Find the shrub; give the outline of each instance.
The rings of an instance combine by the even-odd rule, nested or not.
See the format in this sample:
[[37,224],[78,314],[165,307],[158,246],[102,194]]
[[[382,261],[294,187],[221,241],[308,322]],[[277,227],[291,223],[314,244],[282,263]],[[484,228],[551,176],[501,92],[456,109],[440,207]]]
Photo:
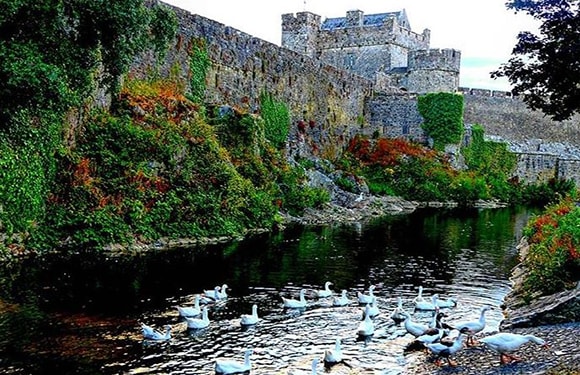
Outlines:
[[569,196],[556,204],[549,206],[545,212],[530,219],[524,230],[524,234],[527,238],[530,246],[529,252],[524,262],[529,271],[529,275],[523,285],[529,293],[538,292],[545,294],[553,293],[564,289],[573,287],[580,279],[580,209]]

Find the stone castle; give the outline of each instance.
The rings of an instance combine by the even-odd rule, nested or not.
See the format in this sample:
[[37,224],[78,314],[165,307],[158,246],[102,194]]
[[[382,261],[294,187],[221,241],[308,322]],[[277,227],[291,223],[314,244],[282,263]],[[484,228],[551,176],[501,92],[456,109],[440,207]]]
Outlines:
[[289,49],[361,76],[373,81],[375,85],[375,90],[388,89],[395,87],[412,93],[445,92],[454,92],[458,90],[461,52],[453,49],[430,49],[430,29],[425,29],[420,35],[412,31],[405,10],[394,12],[366,15],[359,9],[346,12],[346,17],[328,18],[321,22],[321,16],[308,12],[282,15],[282,46]]
[[[205,43],[211,64],[206,75],[205,101],[210,107],[227,104],[259,111],[260,95],[267,92],[287,104],[292,120],[288,142],[290,152],[298,156],[314,155],[332,160],[338,156],[354,134],[376,134],[425,141],[421,125],[423,120],[417,109],[417,97],[423,93],[445,91],[462,93],[464,97],[464,123],[469,124],[478,123],[484,126],[486,134],[508,142],[520,161],[516,174],[525,181],[557,177],[574,178],[580,185],[580,122],[578,118],[556,123],[538,112],[531,111],[518,98],[512,98],[510,93],[458,87],[460,52],[452,49],[429,49],[430,32],[414,33],[404,11],[367,15],[360,11],[348,11],[345,18],[333,18],[322,21],[320,16],[307,12],[282,15],[282,46],[275,45],[213,20],[167,5],[175,11],[179,27],[175,43],[160,62],[153,53],[145,54],[134,63],[131,74],[139,78],[153,71],[170,76],[176,69],[184,73],[184,81],[188,82],[192,44]],[[563,142],[570,146],[566,149],[550,147]]]

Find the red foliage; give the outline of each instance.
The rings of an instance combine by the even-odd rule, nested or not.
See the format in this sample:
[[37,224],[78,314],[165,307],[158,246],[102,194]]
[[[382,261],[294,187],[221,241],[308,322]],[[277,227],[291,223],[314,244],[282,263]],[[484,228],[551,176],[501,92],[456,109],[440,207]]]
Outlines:
[[154,114],[158,112],[157,109],[160,106],[164,107],[170,121],[178,123],[189,116],[192,111],[198,111],[198,106],[185,98],[178,83],[170,81],[158,81],[151,83],[136,83],[134,89],[130,85],[122,89],[119,96],[121,101],[125,102],[127,106],[133,110],[133,116],[139,120],[143,120],[145,114]]
[[304,133],[306,129],[306,123],[304,121],[300,120],[297,125],[298,129],[301,133]]
[[395,166],[403,156],[416,157],[435,157],[437,153],[422,146],[413,144],[403,139],[380,138],[373,143],[368,138],[361,136],[356,136],[350,140],[347,151],[363,163],[372,164],[379,164],[383,166]]
[[550,231],[558,226],[558,222],[554,217],[549,214],[545,214],[536,218],[532,223],[532,227],[534,233],[530,239],[530,243],[538,243],[543,242],[546,238],[546,232]]
[[91,172],[90,159],[86,158],[82,158],[76,166],[74,173],[74,177],[73,186],[91,186],[94,180],[92,176],[91,177]]
[[136,174],[128,178],[129,183],[133,184],[138,191],[144,192],[148,190],[154,190],[159,193],[165,193],[169,190],[170,186],[168,182],[164,178],[157,176],[147,176],[143,171],[139,170]]

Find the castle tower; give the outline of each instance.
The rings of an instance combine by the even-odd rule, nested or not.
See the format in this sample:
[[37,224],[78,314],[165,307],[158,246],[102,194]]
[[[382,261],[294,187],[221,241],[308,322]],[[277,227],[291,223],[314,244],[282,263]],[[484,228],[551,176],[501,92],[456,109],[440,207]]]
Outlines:
[[429,49],[427,50],[418,50],[409,52],[406,85],[408,91],[417,93],[440,92],[456,92],[459,86],[459,80],[461,53],[459,50],[451,49]]
[[295,18],[294,14],[282,14],[282,36],[281,45],[286,48],[311,57],[315,57],[317,50],[317,40],[321,17],[310,12],[298,12]]
[[459,84],[460,51],[452,49],[430,49],[431,31],[425,28],[421,34],[413,32],[404,9],[400,11],[366,15],[360,10],[348,10],[345,17],[327,18],[321,23],[321,16],[308,12],[282,15],[282,46],[289,49],[319,60],[324,63],[356,74],[375,82],[377,90],[386,90],[394,87],[417,93],[436,92],[456,92]]
[[346,27],[359,27],[363,26],[363,12],[359,10],[353,10],[351,11],[347,11],[346,18]]

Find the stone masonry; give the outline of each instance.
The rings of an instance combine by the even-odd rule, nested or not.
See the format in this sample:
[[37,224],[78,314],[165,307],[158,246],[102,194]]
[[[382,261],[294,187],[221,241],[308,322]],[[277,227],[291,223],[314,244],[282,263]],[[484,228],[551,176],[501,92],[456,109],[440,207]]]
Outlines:
[[[289,141],[290,153],[300,156],[314,155],[333,160],[338,156],[354,134],[381,134],[392,137],[402,137],[424,142],[425,137],[421,127],[422,119],[417,109],[417,97],[423,93],[444,91],[463,93],[465,100],[464,120],[466,124],[478,123],[485,127],[486,136],[509,142],[512,150],[521,154],[517,175],[526,181],[556,177],[580,180],[580,121],[578,117],[565,122],[554,122],[526,107],[524,103],[507,93],[458,87],[460,52],[453,49],[429,49],[430,31],[425,29],[421,34],[412,32],[405,11],[366,16],[360,11],[347,12],[346,17],[322,20],[320,16],[307,12],[282,15],[282,44],[290,48],[280,47],[210,19],[167,5],[175,11],[179,21],[178,37],[162,61],[157,61],[152,53],[145,54],[134,62],[130,74],[143,77],[153,71],[168,76],[178,70],[187,85],[189,75],[190,53],[193,43],[205,42],[211,63],[206,79],[205,102],[211,105],[229,104],[250,111],[259,111],[259,96],[266,92],[288,105],[292,120]],[[526,139],[541,138],[542,145],[563,144],[560,148],[546,147],[554,159],[550,162],[532,162],[538,150],[537,144],[528,149]],[[539,174],[538,165],[544,165],[546,170]],[[563,148],[569,150],[564,156],[558,152]]]
[[347,11],[346,17],[328,18],[321,22],[321,16],[308,12],[282,15],[282,46],[322,61],[328,64],[367,78],[375,82],[375,90],[392,86],[416,93],[444,91],[456,91],[459,81],[460,51],[449,49],[430,49],[430,32],[427,28],[420,34],[413,32],[405,11],[366,15],[360,10]]

